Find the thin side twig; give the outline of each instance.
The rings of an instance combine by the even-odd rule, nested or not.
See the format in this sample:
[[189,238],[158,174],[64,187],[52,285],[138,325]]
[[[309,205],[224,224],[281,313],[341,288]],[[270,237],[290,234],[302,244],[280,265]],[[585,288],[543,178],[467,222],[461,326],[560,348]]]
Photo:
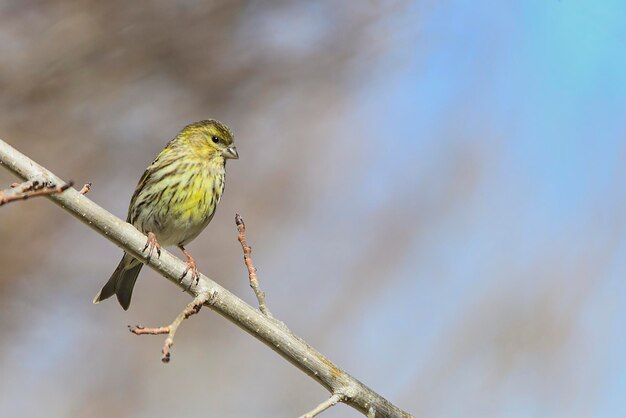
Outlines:
[[192,302],[188,304],[184,310],[178,315],[170,325],[164,327],[146,328],[139,325],[135,326],[129,326],[129,331],[136,335],[155,335],[168,334],[162,349],[162,356],[161,360],[165,363],[170,362],[171,352],[171,348],[174,342],[174,337],[178,328],[184,320],[195,314],[197,314],[205,303],[210,303],[210,300],[216,295],[212,293],[210,294],[201,294],[194,298]]
[[301,416],[300,418],[312,418],[323,412],[336,404],[341,401],[342,395],[338,394],[334,394],[329,398],[321,403],[315,408],[309,412]]
[[257,270],[252,261],[251,256],[251,247],[247,245],[245,234],[245,224],[242,217],[237,213],[235,216],[235,221],[238,231],[238,241],[240,242],[244,255],[244,261],[249,273],[249,280],[250,286],[253,290],[257,298],[260,311],[265,315],[273,319],[273,317],[266,304],[265,293],[261,290],[257,276]]
[[73,185],[73,181],[69,181],[61,186],[51,185],[47,185],[40,181],[35,180],[31,181],[27,181],[21,184],[15,183],[11,184],[10,188],[0,191],[0,206],[4,205],[4,204],[20,200],[24,200],[33,197],[49,195],[57,193],[61,193],[69,188]]

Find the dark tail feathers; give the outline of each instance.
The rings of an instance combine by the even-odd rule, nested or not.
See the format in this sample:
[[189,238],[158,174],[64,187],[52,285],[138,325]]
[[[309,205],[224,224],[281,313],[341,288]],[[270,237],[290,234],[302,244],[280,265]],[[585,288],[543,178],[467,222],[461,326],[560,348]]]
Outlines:
[[93,300],[93,303],[96,304],[116,294],[118,301],[125,311],[129,308],[133,289],[137,278],[143,264],[137,260],[126,254],[124,256],[115,270],[107,282]]

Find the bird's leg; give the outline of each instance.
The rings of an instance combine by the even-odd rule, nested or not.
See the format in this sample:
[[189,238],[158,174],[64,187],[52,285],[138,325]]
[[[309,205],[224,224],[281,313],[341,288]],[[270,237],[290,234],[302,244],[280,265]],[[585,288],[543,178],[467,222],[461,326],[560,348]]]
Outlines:
[[180,279],[180,283],[182,281],[189,271],[191,271],[192,277],[191,275],[192,280],[191,280],[189,288],[187,289],[188,291],[195,279],[195,284],[197,285],[199,281],[199,273],[194,259],[186,250],[181,244],[179,247],[187,258],[186,264],[187,266]]
[[147,237],[147,241],[142,251],[143,252],[145,252],[147,248],[148,249],[148,253],[147,258],[149,261],[155,249],[156,249],[158,257],[160,258],[161,252],[161,247],[157,240],[156,235],[152,232],[148,232]]

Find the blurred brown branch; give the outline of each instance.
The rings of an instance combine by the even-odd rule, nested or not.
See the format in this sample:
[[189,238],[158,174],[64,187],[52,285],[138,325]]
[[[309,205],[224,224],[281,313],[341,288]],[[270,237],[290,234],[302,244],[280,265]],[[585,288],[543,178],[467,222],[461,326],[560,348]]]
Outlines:
[[[201,273],[197,284],[193,285],[193,277],[179,281],[187,264],[164,249],[160,258],[147,258],[143,253],[146,237],[132,226],[102,208],[77,191],[70,188],[64,193],[48,194],[47,197],[80,220],[139,260],[145,263],[176,285],[184,289],[195,298],[211,295],[210,300],[205,305],[257,338],[330,391],[333,399],[338,399],[367,416],[374,407],[375,417],[410,417],[411,415],[403,411],[350,375],[343,371],[299,337],[294,334],[282,323],[261,313],[209,278]],[[20,153],[5,142],[0,139],[0,162],[10,171],[26,180],[35,181],[49,179],[57,184],[61,184],[61,179],[26,156]]]
[[0,191],[0,206],[4,205],[4,204],[20,200],[25,200],[31,197],[44,196],[65,191],[73,185],[72,181],[65,183],[61,186],[58,186],[54,184],[47,184],[44,182],[37,180],[30,181],[27,181],[20,184],[16,183],[11,184],[10,188]]

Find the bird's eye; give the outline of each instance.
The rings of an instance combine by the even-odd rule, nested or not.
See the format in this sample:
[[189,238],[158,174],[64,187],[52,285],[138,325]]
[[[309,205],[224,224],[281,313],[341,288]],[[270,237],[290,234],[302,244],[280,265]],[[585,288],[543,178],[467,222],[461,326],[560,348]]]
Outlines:
[[220,138],[216,136],[212,136],[211,139],[213,143],[218,144],[220,142]]

